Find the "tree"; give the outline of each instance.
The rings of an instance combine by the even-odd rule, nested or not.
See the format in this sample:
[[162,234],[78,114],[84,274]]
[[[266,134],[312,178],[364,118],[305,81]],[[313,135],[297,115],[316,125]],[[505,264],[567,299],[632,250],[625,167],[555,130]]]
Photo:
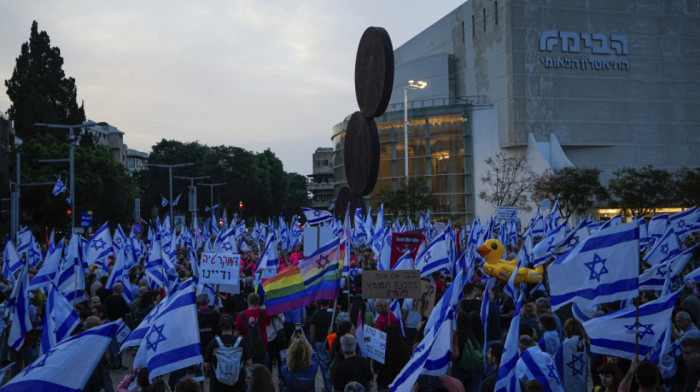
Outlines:
[[611,192],[616,199],[615,204],[623,210],[629,210],[631,214],[639,216],[644,216],[652,212],[654,208],[663,206],[671,203],[674,184],[671,173],[664,169],[655,169],[651,166],[639,168],[619,168],[613,172],[613,178],[608,185]]
[[676,190],[674,198],[680,205],[685,207],[700,206],[700,168],[688,169],[690,168],[682,168],[676,176],[675,185],[675,190]]
[[430,192],[423,178],[410,178],[408,185],[402,182],[402,186],[395,190],[390,187],[385,187],[378,190],[372,197],[372,201],[376,210],[383,203],[385,212],[395,217],[404,219],[408,216],[413,222],[417,222],[420,214],[430,208],[434,208],[437,204],[437,200]]
[[532,172],[527,166],[527,158],[525,154],[520,153],[512,155],[511,154],[499,153],[495,158],[489,157],[484,161],[489,168],[481,178],[482,183],[488,186],[490,191],[484,190],[479,193],[480,198],[496,207],[501,206],[517,206],[519,210],[528,211],[532,209],[528,199],[528,191],[531,185]]
[[539,200],[549,199],[553,202],[559,195],[559,208],[562,213],[565,220],[568,220],[574,212],[584,213],[586,209],[590,208],[596,200],[601,201],[609,198],[606,188],[601,185],[599,178],[601,170],[597,169],[581,168],[564,168],[553,172],[548,171],[534,179],[532,189],[532,194],[534,199]]
[[58,47],[51,47],[49,35],[44,31],[38,32],[38,25],[35,20],[32,24],[29,41],[23,44],[11,78],[5,81],[7,92],[12,104],[8,111],[10,119],[14,121],[14,125],[18,136],[27,141],[39,133],[50,132],[45,128],[39,128],[33,125],[38,122],[46,123],[77,124],[84,122],[85,116],[83,105],[78,106],[76,99],[77,91],[74,78],[66,78],[62,69],[63,61]]

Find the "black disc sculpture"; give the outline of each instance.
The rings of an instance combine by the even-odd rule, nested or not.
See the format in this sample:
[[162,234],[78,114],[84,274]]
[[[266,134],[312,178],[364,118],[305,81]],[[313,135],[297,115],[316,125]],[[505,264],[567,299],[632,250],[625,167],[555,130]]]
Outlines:
[[394,68],[393,47],[388,33],[382,27],[368,27],[362,35],[357,52],[355,68],[355,89],[359,110],[351,115],[346,131],[344,149],[344,163],[348,187],[342,188],[336,199],[335,215],[342,219],[349,202],[351,211],[360,208],[364,210],[363,196],[371,193],[375,186],[379,167],[379,137],[374,118],[382,115],[388,106],[393,86]]

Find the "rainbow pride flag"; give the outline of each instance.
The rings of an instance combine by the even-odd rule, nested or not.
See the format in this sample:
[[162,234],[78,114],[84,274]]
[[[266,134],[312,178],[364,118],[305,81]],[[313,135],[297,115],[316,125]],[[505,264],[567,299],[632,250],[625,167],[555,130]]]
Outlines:
[[262,287],[264,291],[266,310],[269,315],[274,315],[303,306],[308,305],[317,300],[326,299],[332,300],[337,297],[339,285],[339,278],[340,240],[337,238],[317,250],[307,258],[278,272],[275,276],[262,281]]

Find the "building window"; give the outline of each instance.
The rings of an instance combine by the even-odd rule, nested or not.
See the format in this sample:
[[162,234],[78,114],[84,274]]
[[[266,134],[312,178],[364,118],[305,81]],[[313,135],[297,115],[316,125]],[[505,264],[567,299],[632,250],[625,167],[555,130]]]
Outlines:
[[465,25],[463,20],[461,23],[462,40],[463,44],[465,41]]
[[486,10],[487,9],[483,8],[483,19],[484,23],[483,26],[483,30],[486,31]]
[[472,15],[472,36],[474,39],[475,35],[475,17],[476,16]]
[[497,1],[495,2],[494,3],[494,17],[495,25],[498,25],[498,5]]

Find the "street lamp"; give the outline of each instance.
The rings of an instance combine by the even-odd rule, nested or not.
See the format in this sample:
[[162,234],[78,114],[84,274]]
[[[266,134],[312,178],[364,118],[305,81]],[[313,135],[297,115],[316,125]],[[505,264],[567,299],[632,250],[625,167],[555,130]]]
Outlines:
[[[97,124],[93,121],[89,121],[81,124],[71,125],[36,123],[33,125],[51,128],[68,129],[69,154],[68,163],[69,161],[70,185],[71,209],[71,234],[75,227],[75,208],[76,192],[74,184],[74,147],[76,143],[76,135],[74,135],[74,129],[77,129],[95,126]],[[44,159],[39,162],[52,162],[67,161],[64,159]]]
[[404,88],[404,144],[405,166],[405,171],[406,183],[408,186],[409,178],[408,148],[408,115],[407,106],[408,102],[407,95],[407,91],[410,89],[422,89],[428,86],[427,82],[423,81],[419,81],[409,80],[407,85]]
[[173,209],[172,200],[173,202],[172,187],[172,168],[178,167],[193,166],[195,163],[172,164],[173,165],[159,164],[155,164],[149,163],[148,166],[159,167],[163,167],[168,168],[169,172],[169,193],[170,215],[170,219],[174,220]]

